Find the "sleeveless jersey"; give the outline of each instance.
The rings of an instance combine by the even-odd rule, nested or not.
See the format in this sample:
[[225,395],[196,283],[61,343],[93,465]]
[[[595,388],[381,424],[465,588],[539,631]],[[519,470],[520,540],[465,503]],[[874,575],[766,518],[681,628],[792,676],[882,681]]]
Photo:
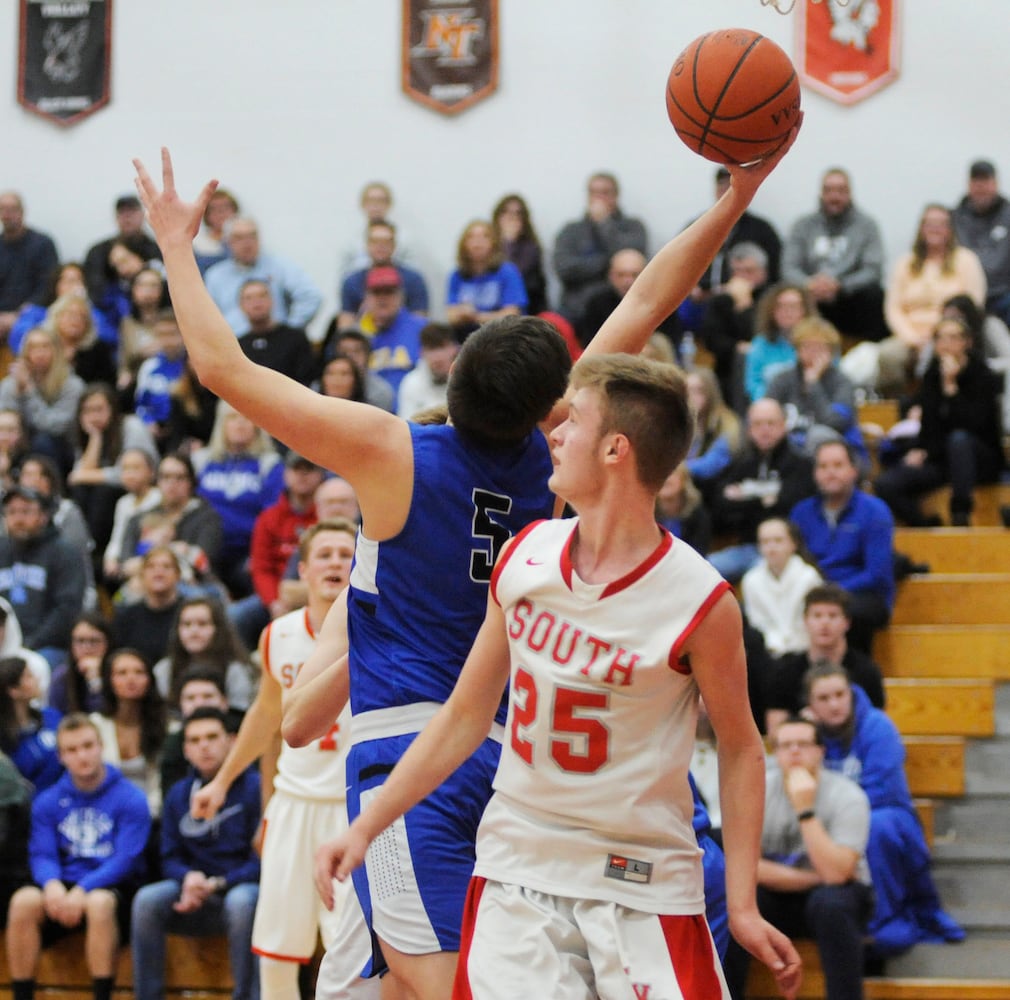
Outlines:
[[[485,614],[489,580],[498,553],[508,538],[534,520],[550,516],[554,500],[546,485],[552,468],[547,441],[538,430],[519,445],[503,450],[484,450],[466,442],[452,426],[411,426],[414,461],[414,488],[407,522],[397,537],[377,543],[359,533],[348,598],[348,628],[350,644],[350,700],[354,714],[426,702],[445,702],[451,692]],[[504,721],[505,699],[497,720]]]
[[[275,789],[297,797],[315,800],[342,801],[346,798],[345,762],[349,744],[350,710],[346,707],[327,735],[301,748],[295,748],[282,741],[274,785]],[[263,668],[285,689],[291,688],[302,665],[313,649],[315,637],[310,625],[307,607],[276,618],[267,626],[264,643]]]
[[575,574],[569,554],[578,521],[566,520],[536,524],[520,537],[492,580],[492,593],[505,615],[511,654],[511,695],[505,739],[492,797],[478,830],[476,875],[558,895],[610,901],[651,913],[691,914],[704,912],[701,858],[692,826],[693,804],[687,771],[694,743],[699,690],[680,648],[729,586],[692,548],[665,532],[656,550],[636,570],[608,584],[586,584]]

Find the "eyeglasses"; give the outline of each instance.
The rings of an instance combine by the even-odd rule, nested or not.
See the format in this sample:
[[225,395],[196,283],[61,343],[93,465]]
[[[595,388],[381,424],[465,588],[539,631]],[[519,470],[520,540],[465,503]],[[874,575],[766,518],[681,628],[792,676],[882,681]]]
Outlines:
[[795,739],[796,740],[778,741],[776,745],[776,750],[781,750],[804,749],[812,747],[816,745],[816,741],[808,739],[807,740]]

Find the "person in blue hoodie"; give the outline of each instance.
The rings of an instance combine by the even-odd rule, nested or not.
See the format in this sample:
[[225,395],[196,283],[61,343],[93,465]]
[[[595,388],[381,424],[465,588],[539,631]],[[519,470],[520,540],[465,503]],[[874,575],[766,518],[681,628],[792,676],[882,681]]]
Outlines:
[[825,749],[824,766],[859,782],[871,804],[870,833],[866,853],[876,897],[875,910],[868,927],[874,953],[880,957],[899,954],[919,942],[962,941],[966,932],[943,910],[930,870],[930,850],[915,809],[904,770],[905,750],[896,726],[884,712],[873,707],[863,689],[852,684],[843,666],[818,664],[809,670],[805,679],[809,709],[822,731]]
[[127,935],[130,897],[143,874],[143,855],[151,823],[145,796],[113,767],[103,763],[101,737],[90,717],[76,712],[63,718],[57,729],[57,747],[66,772],[53,787],[37,795],[32,807],[29,853],[33,884],[17,890],[10,903],[7,932],[8,959],[14,1000],[33,1000],[36,971],[41,948],[83,927],[85,931],[85,949],[95,1000],[111,1000],[119,943]]
[[206,705],[195,709],[183,723],[183,752],[194,773],[173,785],[164,802],[161,832],[162,869],[167,879],[141,888],[133,902],[132,927],[133,982],[137,1000],[160,1000],[165,990],[165,934],[227,935],[234,985],[233,1000],[259,1000],[259,979],[255,956],[251,952],[251,932],[258,895],[260,864],[252,845],[260,820],[261,797],[259,772],[248,768],[231,786],[223,806],[212,820],[194,819],[189,810],[192,794],[215,777],[232,744],[223,711]]

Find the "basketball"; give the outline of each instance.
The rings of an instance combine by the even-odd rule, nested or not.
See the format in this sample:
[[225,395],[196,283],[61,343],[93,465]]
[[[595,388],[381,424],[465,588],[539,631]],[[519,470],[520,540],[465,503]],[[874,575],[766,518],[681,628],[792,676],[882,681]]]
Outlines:
[[691,42],[677,58],[669,75],[666,95],[667,113],[679,137],[688,147],[705,158],[721,164],[751,163],[776,150],[785,141],[800,111],[800,90],[797,74],[787,54],[775,43],[758,33],[747,29],[724,29],[705,34]]

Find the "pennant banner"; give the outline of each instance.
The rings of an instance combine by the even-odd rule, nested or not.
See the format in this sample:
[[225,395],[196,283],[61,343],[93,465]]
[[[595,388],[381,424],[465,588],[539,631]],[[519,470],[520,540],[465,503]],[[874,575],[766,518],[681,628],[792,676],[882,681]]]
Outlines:
[[796,13],[798,65],[802,84],[843,104],[854,104],[875,93],[898,77],[900,65],[900,35],[899,0],[851,0],[846,4],[833,0],[816,3],[811,0],[800,0]]
[[105,106],[110,101],[110,63],[112,0],[21,0],[20,9],[18,99],[23,108],[64,126],[74,124]]
[[495,92],[498,80],[498,0],[475,0],[466,4],[455,0],[403,0],[402,27],[402,88],[409,97],[443,114],[456,114]]

